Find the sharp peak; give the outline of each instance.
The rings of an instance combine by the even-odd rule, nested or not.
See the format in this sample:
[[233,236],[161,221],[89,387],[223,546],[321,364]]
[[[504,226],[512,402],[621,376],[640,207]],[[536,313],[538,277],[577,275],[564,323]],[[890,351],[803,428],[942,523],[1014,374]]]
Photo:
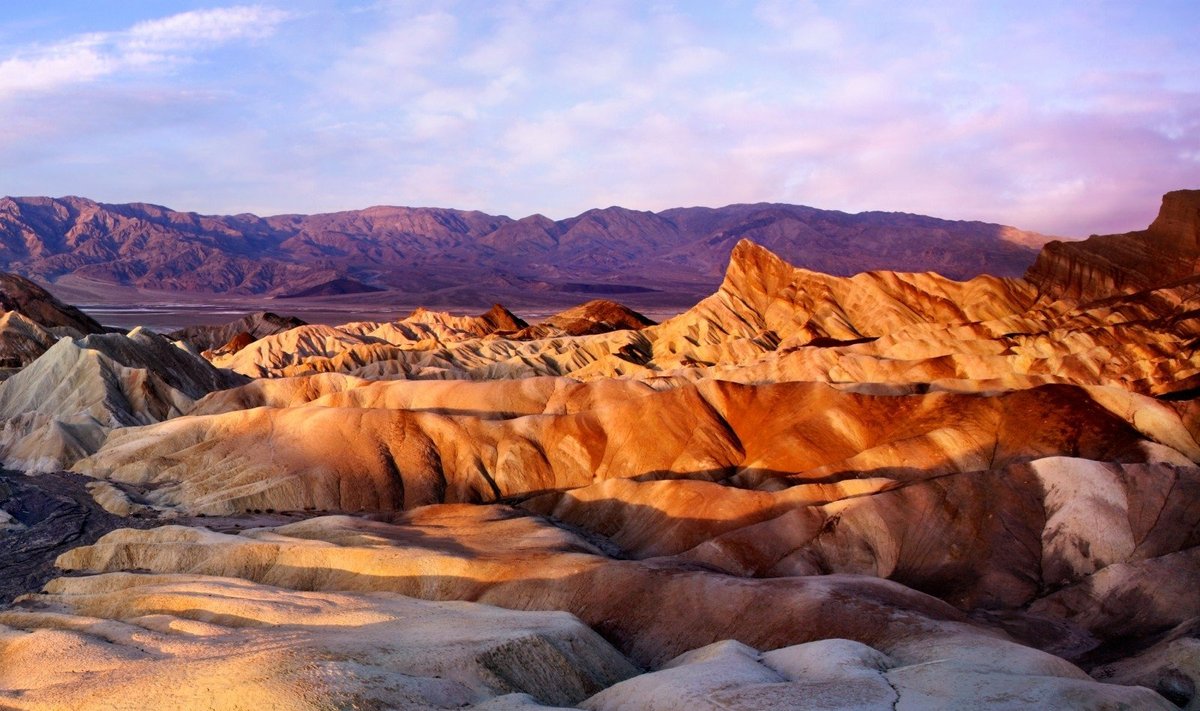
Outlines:
[[789,279],[797,269],[772,251],[744,237],[738,241],[731,252],[724,280],[721,289],[732,288],[748,280],[757,281],[764,281],[778,278]]
[[765,259],[786,264],[785,261],[771,250],[747,238],[742,238],[736,243],[731,252],[730,261],[748,261]]

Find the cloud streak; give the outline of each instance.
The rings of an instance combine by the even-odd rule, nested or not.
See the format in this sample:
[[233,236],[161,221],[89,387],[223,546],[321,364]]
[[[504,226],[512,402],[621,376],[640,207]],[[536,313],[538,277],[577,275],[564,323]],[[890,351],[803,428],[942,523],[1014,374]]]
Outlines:
[[0,100],[16,98],[24,94],[49,92],[89,82],[121,72],[155,70],[189,60],[193,53],[239,40],[250,40],[268,38],[289,15],[283,11],[261,6],[237,6],[184,12],[164,18],[139,22],[122,32],[97,32],[80,34],[48,45],[30,47],[0,62]]

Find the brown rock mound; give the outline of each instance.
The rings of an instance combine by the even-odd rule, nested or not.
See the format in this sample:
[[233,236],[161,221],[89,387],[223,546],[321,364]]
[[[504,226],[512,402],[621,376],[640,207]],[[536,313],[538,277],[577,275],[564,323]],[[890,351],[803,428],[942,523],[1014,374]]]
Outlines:
[[216,349],[224,351],[223,344],[227,345],[241,334],[247,334],[251,341],[306,325],[304,321],[294,317],[279,315],[271,312],[263,311],[250,314],[226,324],[213,326],[192,326],[167,334],[171,339],[184,341],[195,347],[197,351],[206,351]]
[[485,326],[492,333],[517,331],[527,326],[526,322],[514,314],[502,305],[498,303],[493,305],[491,309],[478,317]]
[[417,324],[434,325],[479,337],[495,333],[518,331],[528,326],[524,321],[500,304],[494,304],[490,310],[477,316],[455,316],[448,313],[433,311],[423,308],[416,309],[402,321]]
[[581,336],[598,334],[621,330],[640,330],[654,325],[654,322],[637,312],[617,302],[601,299],[596,299],[559,313],[534,326],[523,329],[510,337],[516,340],[528,340],[564,336]]
[[12,312],[17,312],[45,328],[64,327],[72,329],[80,335],[85,335],[104,332],[104,328],[92,318],[77,308],[61,302],[44,289],[28,279],[14,274],[0,273],[0,310]]

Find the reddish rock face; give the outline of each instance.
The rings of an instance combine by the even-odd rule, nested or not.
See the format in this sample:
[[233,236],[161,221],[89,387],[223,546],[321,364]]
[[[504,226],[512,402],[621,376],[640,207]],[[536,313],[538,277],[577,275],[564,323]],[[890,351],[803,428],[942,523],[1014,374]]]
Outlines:
[[1181,190],[1165,194],[1159,215],[1151,225],[1148,231],[1164,242],[1177,244],[1181,250],[1200,250],[1200,190]]
[[232,338],[221,347],[210,352],[206,351],[207,357],[214,357],[218,355],[231,355],[236,353],[243,349],[256,339],[249,333],[244,331],[239,333]]
[[1118,235],[1095,236],[1080,242],[1051,242],[1045,246],[1025,277],[1049,297],[1091,300],[1135,292],[1183,279],[1200,273],[1200,190],[1181,190],[1165,194],[1159,215],[1146,230]]

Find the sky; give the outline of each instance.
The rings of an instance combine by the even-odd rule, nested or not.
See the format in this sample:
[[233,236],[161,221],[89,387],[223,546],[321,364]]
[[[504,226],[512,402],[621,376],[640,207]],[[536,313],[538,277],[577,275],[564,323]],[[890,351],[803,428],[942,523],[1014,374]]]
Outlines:
[[0,195],[79,195],[106,202],[150,202],[201,213],[314,213],[383,204],[452,207],[520,217],[538,212],[557,219],[609,204],[645,210],[745,202],[785,202],[846,211],[886,210],[998,222],[1067,238],[1139,229],[1151,222],[1163,192],[1200,185],[1200,1],[1058,2],[679,1],[386,2],[307,0],[254,4],[152,0],[51,0],[5,4],[0,21]]

